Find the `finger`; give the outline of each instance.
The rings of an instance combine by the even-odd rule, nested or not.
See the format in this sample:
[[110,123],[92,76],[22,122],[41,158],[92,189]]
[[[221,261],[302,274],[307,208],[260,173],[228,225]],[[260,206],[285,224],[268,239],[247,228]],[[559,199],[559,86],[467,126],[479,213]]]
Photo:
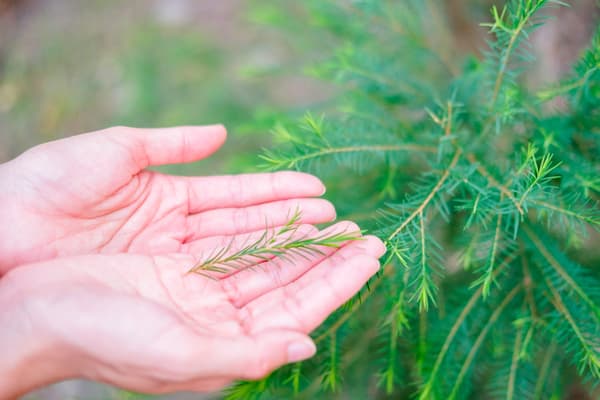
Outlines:
[[260,205],[241,208],[228,208],[212,210],[188,216],[187,223],[187,232],[185,242],[212,236],[225,235],[234,235],[284,225],[291,219],[295,212],[301,212],[299,223],[314,224],[329,222],[335,219],[335,209],[331,203],[322,199],[294,199],[292,200],[277,201]]
[[319,179],[309,174],[289,171],[280,171],[282,172],[259,174],[248,174],[225,176],[195,177],[184,178],[188,189],[189,197],[189,213],[196,213],[216,208],[241,207],[264,203],[279,200],[308,197],[314,197],[322,195],[325,191],[325,187]]
[[132,158],[140,170],[148,166],[191,162],[205,158],[215,152],[226,141],[226,131],[223,125],[211,125],[209,126],[184,126],[148,129],[140,128],[116,127],[102,132],[123,144],[130,152]]
[[280,328],[299,330],[306,333],[310,332],[322,323],[330,314],[357,293],[368,280],[379,269],[379,262],[375,257],[366,254],[354,255],[350,258],[342,259],[339,255],[334,254],[296,281],[286,286],[261,297],[246,306],[251,332],[259,332],[265,329]]
[[259,379],[265,377],[274,370],[288,363],[301,361],[313,356],[316,351],[316,347],[310,338],[306,335],[298,332],[286,330],[270,330],[251,336],[239,336],[232,339],[225,339],[217,337],[209,339],[198,349],[190,349],[186,364],[192,370],[199,376],[216,376],[231,377],[235,379]]
[[[295,280],[337,250],[332,247],[318,246],[309,257],[305,253],[292,254],[283,258],[277,257],[268,262],[262,263],[254,268],[243,270],[220,281],[221,286],[231,303],[237,307],[242,307],[254,299],[270,291],[274,290]],[[320,232],[314,230],[310,237],[327,236],[334,234],[356,232],[360,235],[359,227],[355,224],[350,222],[341,222]],[[340,247],[345,244],[340,243]]]

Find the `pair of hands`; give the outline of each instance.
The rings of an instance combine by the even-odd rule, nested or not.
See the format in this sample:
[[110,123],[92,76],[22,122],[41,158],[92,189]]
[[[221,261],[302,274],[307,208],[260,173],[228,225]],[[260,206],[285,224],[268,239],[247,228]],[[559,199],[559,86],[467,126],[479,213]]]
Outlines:
[[[294,172],[202,177],[174,177],[147,170],[148,166],[195,161],[209,156],[225,142],[225,128],[217,126],[152,129],[114,128],[40,145],[0,167],[0,354],[0,398],[17,396],[33,388],[66,378],[83,377],[138,391],[157,393],[184,390],[205,391],[216,390],[236,379],[258,379],[284,364],[312,357],[316,349],[309,335],[329,314],[355,294],[378,269],[378,259],[386,249],[374,236],[351,242],[336,250],[328,248],[311,258],[274,259],[258,267],[213,280],[186,272],[203,257],[231,243],[232,251],[262,234],[266,219],[273,226],[284,225],[293,210],[301,210],[302,222],[298,235],[320,235],[314,224],[333,221],[336,212],[329,202],[316,198],[324,192],[324,185],[314,176]],[[338,232],[359,230],[352,222],[341,222],[327,229]]]

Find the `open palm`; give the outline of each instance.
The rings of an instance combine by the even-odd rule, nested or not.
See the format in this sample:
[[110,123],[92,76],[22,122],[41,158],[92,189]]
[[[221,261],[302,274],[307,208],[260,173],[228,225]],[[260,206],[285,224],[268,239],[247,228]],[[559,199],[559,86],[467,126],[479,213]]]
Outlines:
[[[310,357],[314,352],[314,345],[307,335],[333,311],[355,294],[378,269],[378,258],[385,249],[380,241],[372,236],[348,243],[339,249],[323,248],[323,253],[307,257],[275,258],[254,268],[214,280],[187,273],[189,266],[198,260],[188,254],[152,256],[127,254],[78,256],[34,264],[15,269],[2,280],[6,287],[23,293],[28,330],[45,336],[44,340],[36,339],[36,343],[50,342],[62,361],[58,379],[81,376],[144,392],[165,392],[177,390],[216,390],[236,378],[256,379],[287,363]],[[340,223],[325,232],[356,230],[354,223]],[[232,251],[248,239],[244,234],[232,239]],[[315,228],[302,226],[298,234],[317,235]]]
[[141,129],[118,127],[47,143],[33,148],[14,160],[0,166],[0,173],[3,184],[0,190],[0,274],[20,264],[79,254],[127,252],[149,254],[173,252],[189,253],[196,247],[222,240],[227,236],[264,229],[266,220],[270,225],[282,225],[295,209],[302,211],[302,222],[313,224],[329,221],[336,217],[332,205],[325,200],[308,198],[323,194],[324,188],[320,181],[311,175],[291,172],[202,177],[177,177],[146,170],[147,166],[187,162],[202,159],[217,150],[225,142],[226,132],[221,125],[201,127],[183,127],[159,129]]

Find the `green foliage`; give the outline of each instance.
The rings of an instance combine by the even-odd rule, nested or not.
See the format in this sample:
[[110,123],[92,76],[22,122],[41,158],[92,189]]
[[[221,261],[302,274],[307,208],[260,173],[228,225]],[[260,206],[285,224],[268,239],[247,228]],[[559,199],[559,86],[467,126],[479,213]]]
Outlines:
[[297,44],[317,46],[319,61],[307,71],[314,76],[337,83],[340,90],[333,100],[319,105],[297,124],[281,123],[274,130],[276,148],[265,152],[262,159],[271,169],[292,168],[316,173],[328,183],[328,196],[339,206],[341,218],[355,219],[386,241],[388,249],[381,271],[355,301],[337,311],[314,335],[320,349],[316,358],[302,363],[302,385],[296,367],[283,368],[269,377],[262,398],[334,398],[346,390],[355,398],[466,399],[470,398],[539,399],[560,398],[574,382],[591,391],[600,379],[600,277],[598,248],[600,224],[600,30],[568,78],[538,92],[527,85],[524,73],[534,65],[529,36],[544,23],[547,8],[564,6],[564,2],[548,0],[512,0],[492,9],[486,50],[480,58],[460,58],[452,46],[441,2],[374,0],[324,2],[313,0],[291,5],[265,2],[255,16],[273,23],[282,22]]

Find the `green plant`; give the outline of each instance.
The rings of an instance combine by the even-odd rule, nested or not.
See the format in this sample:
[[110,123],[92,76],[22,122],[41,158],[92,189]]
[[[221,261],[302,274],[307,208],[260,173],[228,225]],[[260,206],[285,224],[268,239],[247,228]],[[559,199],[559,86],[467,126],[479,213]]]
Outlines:
[[225,247],[216,250],[190,269],[189,273],[194,273],[214,279],[214,274],[219,275],[241,270],[253,268],[276,257],[283,260],[287,260],[292,256],[308,258],[315,255],[324,254],[321,248],[328,247],[338,249],[343,243],[354,240],[360,240],[360,232],[349,232],[343,231],[313,235],[305,234],[299,231],[301,216],[301,212],[297,209],[283,226],[269,228],[268,223],[260,237],[242,244],[239,249],[233,250],[233,240]]
[[303,33],[295,39],[311,43],[322,53],[329,47],[332,54],[308,72],[339,83],[339,94],[321,108],[326,117],[308,113],[298,126],[278,125],[274,135],[281,145],[265,153],[263,159],[272,169],[293,168],[318,173],[329,186],[328,196],[339,206],[342,217],[356,220],[386,241],[388,249],[381,273],[353,300],[333,315],[314,335],[320,350],[315,359],[285,368],[258,382],[240,383],[228,390],[227,398],[333,398],[346,388],[353,398],[486,399],[560,398],[573,383],[591,392],[600,378],[600,258],[598,251],[600,220],[600,31],[596,35],[569,77],[551,87],[536,91],[527,85],[522,75],[532,63],[529,35],[544,22],[545,8],[565,6],[564,2],[549,0],[511,0],[502,8],[493,7],[487,51],[480,57],[454,57],[439,7],[428,1],[308,1],[293,6],[295,18],[285,18],[284,6],[267,4],[255,11],[255,18],[284,23],[287,30]]

